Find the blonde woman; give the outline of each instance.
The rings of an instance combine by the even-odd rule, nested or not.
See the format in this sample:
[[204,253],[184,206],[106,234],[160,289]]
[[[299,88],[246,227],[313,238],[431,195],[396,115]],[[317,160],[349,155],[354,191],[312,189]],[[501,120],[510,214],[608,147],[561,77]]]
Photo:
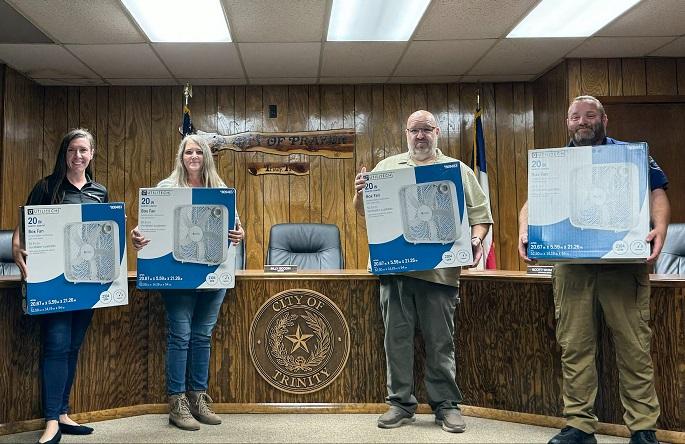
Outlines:
[[[185,430],[198,430],[201,423],[215,425],[220,424],[221,420],[210,408],[211,399],[207,394],[211,337],[226,290],[190,290],[162,291],[167,317],[166,383],[170,406],[169,423]],[[210,149],[203,137],[188,135],[181,141],[176,157],[175,168],[171,174],[156,186],[161,188],[178,187],[203,187],[220,188],[226,186],[217,173]],[[229,230],[229,239],[237,245],[244,236],[244,231],[237,216],[235,230]],[[144,238],[136,227],[131,232],[133,247],[139,250],[150,242]]]

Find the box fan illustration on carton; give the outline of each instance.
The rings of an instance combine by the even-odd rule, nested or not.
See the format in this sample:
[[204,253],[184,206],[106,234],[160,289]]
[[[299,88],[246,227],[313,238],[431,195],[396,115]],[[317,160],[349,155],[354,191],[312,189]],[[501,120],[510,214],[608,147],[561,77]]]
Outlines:
[[173,258],[178,261],[210,265],[219,265],[226,260],[228,252],[228,221],[229,213],[227,208],[222,205],[184,205],[175,207],[174,215]]
[[399,192],[404,237],[406,241],[414,244],[429,243],[438,243],[445,244],[457,241],[461,235],[459,228],[460,223],[458,203],[456,199],[456,189],[454,183],[448,180],[413,184],[402,187]]
[[[634,163],[603,163],[578,167],[571,170],[570,183],[576,185],[571,187],[570,210],[570,224],[578,228],[617,231],[623,231],[630,230],[638,224],[639,206],[639,190],[634,189],[639,182],[639,173],[637,167]],[[586,184],[591,186],[581,187],[577,184]]]
[[119,275],[119,226],[115,221],[106,220],[104,221],[82,222],[69,223],[65,227],[65,280],[74,283],[106,283],[115,281]]

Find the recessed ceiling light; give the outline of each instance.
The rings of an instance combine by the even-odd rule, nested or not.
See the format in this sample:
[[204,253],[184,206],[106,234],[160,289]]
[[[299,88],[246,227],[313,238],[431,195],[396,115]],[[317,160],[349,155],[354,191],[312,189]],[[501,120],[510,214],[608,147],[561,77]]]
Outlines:
[[327,37],[327,41],[408,41],[431,0],[333,0],[332,8]]
[[231,38],[221,5],[219,0],[121,0],[125,6],[152,42],[230,42]]
[[589,37],[641,0],[542,0],[507,36],[507,38],[558,37]]

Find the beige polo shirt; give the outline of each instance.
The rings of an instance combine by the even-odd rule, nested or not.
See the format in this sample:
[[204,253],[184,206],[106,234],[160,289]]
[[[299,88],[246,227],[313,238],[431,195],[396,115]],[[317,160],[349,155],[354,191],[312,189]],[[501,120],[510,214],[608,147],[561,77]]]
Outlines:
[[[461,177],[465,195],[465,199],[469,222],[471,226],[478,224],[492,224],[493,222],[488,198],[483,191],[478,182],[472,169],[460,162]],[[401,273],[400,274],[436,283],[458,287],[461,268],[449,268]],[[409,151],[389,157],[379,162],[373,170],[373,172],[418,166],[410,157]],[[435,163],[459,162],[458,160],[444,155],[438,148]]]

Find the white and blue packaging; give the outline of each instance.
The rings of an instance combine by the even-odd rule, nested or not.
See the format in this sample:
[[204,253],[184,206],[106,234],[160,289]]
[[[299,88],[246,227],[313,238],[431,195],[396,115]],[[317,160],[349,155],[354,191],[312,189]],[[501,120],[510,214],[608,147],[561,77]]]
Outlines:
[[605,145],[589,147],[571,147],[530,150],[528,157],[528,254],[530,258],[547,261],[586,263],[601,262],[644,262],[650,253],[650,246],[645,239],[650,230],[649,156],[647,143]]
[[452,162],[367,173],[364,194],[364,207],[370,255],[371,273],[384,274],[466,266],[472,265],[472,256],[469,225],[459,162]]
[[233,288],[235,284],[235,260],[236,248],[228,238],[228,231],[234,229],[236,216],[235,201],[236,196],[235,189],[227,188],[142,188],[139,192],[139,231],[150,242],[137,253],[137,289],[208,289]]
[[97,308],[113,307],[128,304],[128,296],[125,209],[124,202],[104,203],[24,206],[22,210],[24,244],[28,253],[27,260],[28,276],[22,287],[24,312],[33,315]]

